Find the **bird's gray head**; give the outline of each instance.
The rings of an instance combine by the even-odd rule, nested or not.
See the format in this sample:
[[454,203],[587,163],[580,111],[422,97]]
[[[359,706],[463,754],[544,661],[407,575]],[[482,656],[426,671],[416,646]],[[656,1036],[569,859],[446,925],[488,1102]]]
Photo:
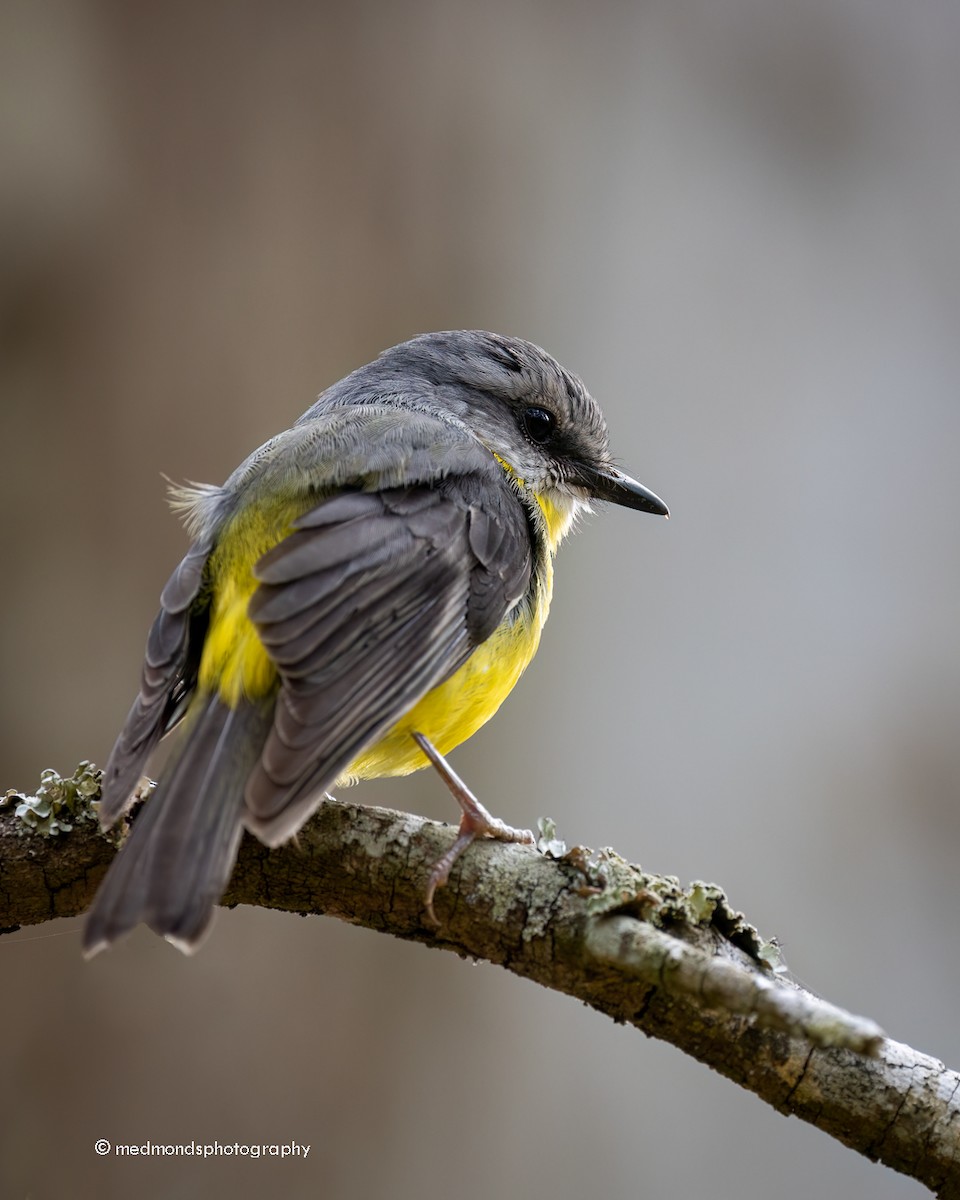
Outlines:
[[425,334],[383,352],[378,359],[354,372],[321,396],[314,410],[343,404],[394,403],[458,422],[506,464],[524,485],[553,504],[568,520],[591,499],[601,499],[660,515],[668,515],[662,501],[613,467],[605,418],[581,381],[535,344],[519,339],[480,331],[452,331]]

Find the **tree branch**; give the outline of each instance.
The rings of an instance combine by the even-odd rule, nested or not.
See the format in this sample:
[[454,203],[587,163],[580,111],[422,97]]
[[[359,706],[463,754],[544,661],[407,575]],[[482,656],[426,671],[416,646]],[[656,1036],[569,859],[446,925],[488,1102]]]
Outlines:
[[[671,1043],[758,1095],[780,1112],[799,1116],[864,1155],[919,1180],[946,1200],[960,1200],[960,1076],[926,1055],[884,1038],[878,1026],[816,998],[777,974],[775,946],[765,944],[716,887],[696,883],[684,891],[675,879],[647,874],[610,851],[566,850],[546,830],[538,851],[528,846],[481,843],[469,849],[436,899],[440,930],[426,923],[422,900],[429,870],[456,836],[452,828],[406,814],[327,801],[291,845],[272,851],[246,836],[224,904],[250,904],[305,914],[323,914],[493,963],[574,997],[613,1018]],[[116,839],[101,835],[91,806],[98,794],[98,771],[83,763],[71,781],[47,772],[36,798],[9,792],[0,805],[0,930],[83,913],[116,850]]]

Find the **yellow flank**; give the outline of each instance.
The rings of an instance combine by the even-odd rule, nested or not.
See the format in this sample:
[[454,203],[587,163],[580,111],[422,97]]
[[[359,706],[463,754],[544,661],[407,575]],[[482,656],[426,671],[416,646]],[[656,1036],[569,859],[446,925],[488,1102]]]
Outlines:
[[199,685],[205,691],[218,692],[225,703],[234,708],[243,700],[262,697],[272,688],[277,678],[276,668],[263,646],[247,613],[248,604],[258,584],[252,572],[256,562],[291,532],[299,508],[289,504],[267,509],[262,504],[242,510],[225,528],[211,557],[210,576],[212,591],[212,612],[200,662]]

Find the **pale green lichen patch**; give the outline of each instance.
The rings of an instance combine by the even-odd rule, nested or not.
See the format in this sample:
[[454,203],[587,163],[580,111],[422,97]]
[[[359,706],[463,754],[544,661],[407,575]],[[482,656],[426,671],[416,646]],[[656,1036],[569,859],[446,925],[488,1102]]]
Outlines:
[[786,974],[788,970],[779,941],[775,937],[761,943],[757,951],[756,957],[775,974]]
[[583,884],[576,889],[579,896],[585,900],[588,914],[595,917],[624,912],[660,924],[660,915],[665,907],[672,912],[681,901],[684,894],[676,877],[647,874],[639,866],[629,863],[609,847],[596,852],[587,847],[575,846],[562,859],[583,876]]
[[567,853],[567,847],[565,842],[557,837],[555,821],[551,817],[545,816],[538,819],[537,824],[538,835],[536,845],[538,850],[549,858],[556,859],[562,859]]
[[609,848],[596,852],[578,845],[567,852],[562,860],[577,870],[584,880],[574,891],[584,900],[589,917],[598,917],[617,914],[633,916],[660,928],[683,926],[698,928],[711,926],[768,970],[782,970],[775,941],[765,942],[740,912],[732,908],[723,890],[718,885],[695,881],[684,889],[676,877],[651,874],[628,862]]
[[719,904],[726,900],[722,890],[715,885],[706,884],[701,881],[696,881],[690,885],[687,894],[687,901],[690,912],[696,924],[706,924],[710,922]]
[[31,832],[47,837],[71,831],[76,824],[97,819],[91,803],[99,796],[102,773],[93,763],[82,761],[72,776],[65,778],[52,769],[42,770],[40,786],[34,796],[9,790],[0,802],[0,806],[14,808],[15,815],[22,824],[21,833]]
[[555,916],[554,906],[557,894],[554,880],[545,875],[530,887],[527,899],[527,918],[524,924],[522,935],[523,941],[527,943],[533,942],[545,937]]

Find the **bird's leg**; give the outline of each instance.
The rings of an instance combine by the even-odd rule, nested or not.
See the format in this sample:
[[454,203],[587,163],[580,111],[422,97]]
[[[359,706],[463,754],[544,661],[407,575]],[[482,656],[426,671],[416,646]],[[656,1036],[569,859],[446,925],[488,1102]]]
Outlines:
[[437,888],[447,884],[452,867],[471,843],[478,837],[482,836],[513,843],[534,844],[535,838],[531,831],[517,829],[490,815],[484,807],[425,736],[412,730],[412,736],[445,782],[461,809],[462,815],[458,837],[450,849],[437,861],[430,873],[425,899],[426,912],[431,923],[439,927],[433,906],[433,899]]

